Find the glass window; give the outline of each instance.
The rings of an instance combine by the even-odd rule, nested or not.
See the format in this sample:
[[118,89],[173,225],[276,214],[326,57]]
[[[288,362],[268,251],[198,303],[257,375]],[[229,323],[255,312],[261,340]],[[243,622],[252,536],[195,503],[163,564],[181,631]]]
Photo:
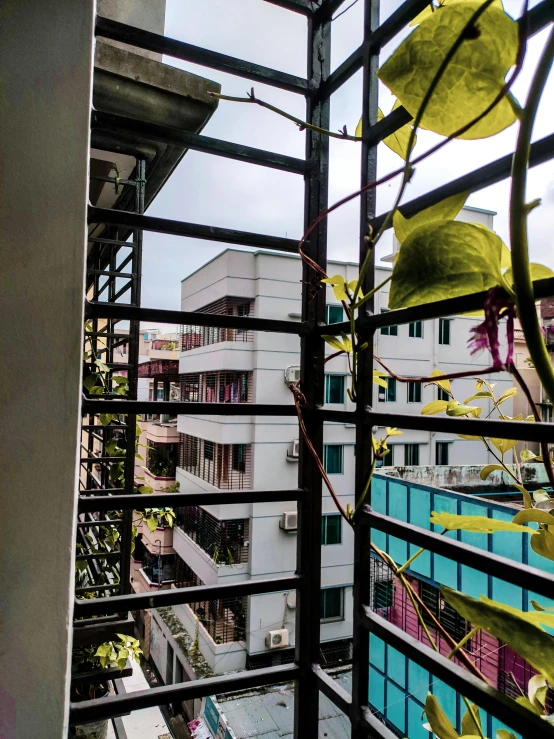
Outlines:
[[[440,623],[443,627],[454,639],[457,642],[464,638],[471,628],[468,622],[464,619],[447,603],[442,599],[439,589],[422,581],[420,584],[420,596],[424,604]],[[423,610],[423,620],[430,626],[435,628],[435,624],[428,614]],[[471,639],[465,645],[464,649],[471,650]]]
[[376,466],[377,468],[385,466],[394,466],[394,446],[389,444],[388,446],[389,450],[388,454],[384,457],[376,461]]
[[419,444],[405,444],[405,465],[419,465]]
[[327,304],[326,307],[326,323],[329,324],[341,323],[344,320],[343,315],[343,309],[342,305],[335,305]]
[[440,400],[450,401],[452,399],[451,398],[447,391],[442,388],[438,386],[437,387],[437,399]]
[[375,610],[380,609],[386,609],[391,608],[394,604],[394,584],[393,580],[378,580],[373,583],[373,606]]
[[246,445],[242,444],[236,444],[232,446],[232,469],[241,472],[245,473],[246,459]]
[[[398,326],[386,326],[388,327],[383,327],[379,330],[382,335],[397,336],[398,334]],[[381,308],[381,313],[389,312],[388,309]]]
[[379,386],[378,395],[378,400],[382,402],[396,402],[396,378],[386,377],[387,385],[387,389]]
[[324,462],[325,472],[328,474],[343,474],[343,445],[335,444],[329,444],[324,446]]
[[343,588],[339,587],[321,589],[320,606],[320,613],[321,621],[328,621],[343,620],[344,618],[343,599]]
[[408,386],[407,393],[407,398],[409,403],[421,403],[421,383],[409,382],[407,388]]
[[423,325],[422,321],[417,321],[409,324],[409,337],[414,338],[422,338],[423,334]]
[[450,345],[450,319],[439,319],[439,344],[446,345]]
[[209,461],[213,461],[214,457],[214,446],[213,442],[205,441],[204,442],[204,459],[208,460]]
[[449,465],[449,442],[440,442],[436,441],[436,465]]
[[325,403],[344,404],[344,385],[345,377],[341,375],[326,375],[325,382],[326,382],[325,389]]
[[551,422],[552,420],[552,405],[545,403],[543,403],[541,408],[542,414],[541,412],[543,422]]
[[341,515],[339,514],[322,515],[322,531],[321,544],[326,545],[341,544],[342,540]]

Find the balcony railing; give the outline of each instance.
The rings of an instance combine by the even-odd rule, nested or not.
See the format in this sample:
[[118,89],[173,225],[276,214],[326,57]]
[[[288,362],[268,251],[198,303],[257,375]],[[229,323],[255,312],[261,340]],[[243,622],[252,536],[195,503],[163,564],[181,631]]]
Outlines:
[[180,434],[179,457],[179,466],[185,471],[201,479],[217,488],[231,490],[247,489],[251,487],[251,444],[237,444],[229,445],[219,444],[185,434]]
[[165,582],[171,582],[175,580],[175,564],[158,567],[157,565],[152,564],[143,566],[141,570],[152,583],[161,585]]
[[249,519],[229,520],[220,521],[203,509],[197,506],[189,506],[176,509],[176,518],[175,525],[180,528],[219,565],[223,564],[230,565],[247,563],[249,551]]
[[[251,342],[253,338],[253,332],[239,328],[222,328],[218,327],[186,325],[181,327],[182,334],[181,347],[182,351],[187,351],[197,348],[223,342]],[[225,297],[203,308],[199,313],[218,314],[232,316],[250,316],[253,312],[254,302],[248,299],[231,297]]]
[[181,400],[185,402],[209,402],[232,403],[244,403],[252,401],[252,372],[214,372],[212,373],[188,373],[180,376],[180,392]]

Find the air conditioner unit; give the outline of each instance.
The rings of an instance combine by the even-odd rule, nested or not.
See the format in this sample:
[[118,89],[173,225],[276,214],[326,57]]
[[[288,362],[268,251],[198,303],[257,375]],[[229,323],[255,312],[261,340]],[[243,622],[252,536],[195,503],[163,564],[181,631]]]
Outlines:
[[296,531],[297,529],[298,515],[296,511],[291,511],[287,512],[283,512],[280,523],[280,528],[285,531]]
[[284,374],[284,379],[286,384],[290,385],[296,383],[300,378],[300,366],[296,365],[293,365],[286,368]]
[[289,646],[289,629],[281,629],[279,630],[275,630],[269,631],[269,633],[265,640],[266,646],[272,649],[280,648]]
[[299,456],[299,439],[294,439],[291,443],[288,456],[294,458],[298,458]]

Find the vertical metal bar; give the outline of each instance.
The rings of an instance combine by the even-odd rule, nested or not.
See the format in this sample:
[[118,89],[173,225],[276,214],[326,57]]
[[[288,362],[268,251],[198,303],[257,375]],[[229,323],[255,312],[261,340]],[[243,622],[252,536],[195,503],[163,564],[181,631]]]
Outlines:
[[[305,589],[299,596],[297,612],[297,635],[296,660],[302,672],[296,686],[294,706],[295,713],[294,736],[303,739],[318,739],[319,686],[312,666],[319,662],[320,637],[321,547],[322,481],[318,468],[301,438],[299,466],[299,485],[310,492],[299,504],[299,516],[297,550],[297,571],[304,577]],[[303,264],[302,318],[309,323],[309,332],[301,339],[301,387],[306,399],[305,421],[309,438],[319,456],[323,457],[323,422],[315,417],[314,409],[324,403],[324,343],[317,333],[317,324],[325,321],[325,289],[320,289],[319,279],[312,269]],[[306,158],[315,164],[305,182],[304,225],[306,229],[328,205],[329,145],[328,138],[307,130]],[[313,90],[322,84],[330,73],[330,22],[310,19],[308,23],[308,79]],[[327,259],[327,224],[324,220],[313,230],[305,247],[307,255],[325,270]],[[313,103],[307,99],[306,121],[328,130],[330,121],[330,101]]]
[[[367,736],[367,728],[362,729],[362,710],[368,704],[369,682],[369,633],[361,623],[362,607],[370,602],[369,593],[371,572],[370,567],[370,531],[368,527],[357,525],[354,532],[353,625],[352,738],[357,739]],[[373,392],[373,360],[374,330],[364,328],[364,318],[374,312],[374,301],[370,300],[365,305],[358,319],[360,343],[368,342],[369,348],[357,356],[357,401],[356,410],[359,416],[356,427],[355,461],[355,481],[356,501],[361,495],[370,473],[371,461],[370,453],[372,429],[363,424],[362,420],[366,406],[372,404]],[[378,55],[371,56],[368,51],[371,34],[379,25],[379,0],[364,0],[364,38],[362,123],[364,132],[377,122],[378,84],[376,75],[378,64]],[[376,198],[376,189],[371,189],[361,196],[359,262],[363,263],[367,253],[368,246],[365,238],[368,234],[368,220],[375,216]],[[377,178],[377,147],[362,143],[361,187]],[[371,290],[375,283],[375,259],[373,253],[362,287],[364,294]]]

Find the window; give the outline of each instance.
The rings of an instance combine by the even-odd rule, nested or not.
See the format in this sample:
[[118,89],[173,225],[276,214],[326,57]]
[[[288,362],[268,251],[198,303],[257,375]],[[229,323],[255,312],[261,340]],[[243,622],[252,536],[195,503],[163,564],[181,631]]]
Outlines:
[[389,444],[388,446],[389,450],[388,454],[384,457],[376,461],[376,466],[377,468],[385,466],[394,466],[394,446]]
[[389,377],[385,379],[387,383],[387,389],[379,386],[378,395],[378,400],[382,402],[396,402],[396,379]]
[[324,466],[327,474],[343,474],[343,446],[338,444],[329,444],[324,446]]
[[439,344],[446,345],[450,345],[450,319],[439,319]]
[[322,515],[322,529],[321,544],[325,545],[342,544],[341,514],[339,514]]
[[436,442],[436,456],[435,463],[438,465],[449,465],[449,442]]
[[340,375],[326,375],[325,382],[325,403],[344,404],[344,376]]
[[437,387],[437,399],[440,400],[449,401],[452,399],[451,398],[447,391],[442,388],[438,386]]
[[423,321],[417,321],[409,324],[409,337],[414,338],[422,338],[423,334]]
[[421,403],[421,384],[414,382],[409,382],[407,386],[407,398],[409,403]]
[[[423,602],[444,628],[456,642],[461,641],[470,630],[470,625],[447,603],[441,598],[440,591],[436,587],[424,582],[420,582],[420,596]],[[436,628],[434,623],[427,613],[423,610],[422,612],[423,620],[429,625]],[[467,650],[471,650],[471,639],[463,646]]]
[[344,619],[343,594],[343,588],[339,587],[321,589],[320,602],[320,615],[321,621],[336,621]]
[[328,304],[326,307],[326,324],[332,324],[339,323],[343,322],[343,309],[342,305],[335,305]]
[[[388,326],[386,327],[382,327],[379,332],[383,335],[393,336],[397,336],[398,334],[398,326]],[[381,308],[381,313],[384,313],[389,312],[388,309]]]
[[374,610],[391,608],[394,604],[394,583],[392,579],[388,579],[386,580],[378,580],[373,583],[373,606]]
[[419,444],[405,444],[405,465],[419,465]]
[[541,413],[543,422],[551,422],[552,420],[552,405],[545,403],[543,403],[541,409]]
[[246,465],[246,445],[242,444],[236,444],[232,446],[232,469],[236,471],[244,473]]
[[[236,316],[247,317],[250,315],[251,302],[245,302],[237,305],[236,308]],[[237,335],[246,333],[246,329],[237,329],[236,331]]]
[[213,461],[214,459],[214,446],[213,442],[205,441],[204,442],[204,459],[209,461]]

